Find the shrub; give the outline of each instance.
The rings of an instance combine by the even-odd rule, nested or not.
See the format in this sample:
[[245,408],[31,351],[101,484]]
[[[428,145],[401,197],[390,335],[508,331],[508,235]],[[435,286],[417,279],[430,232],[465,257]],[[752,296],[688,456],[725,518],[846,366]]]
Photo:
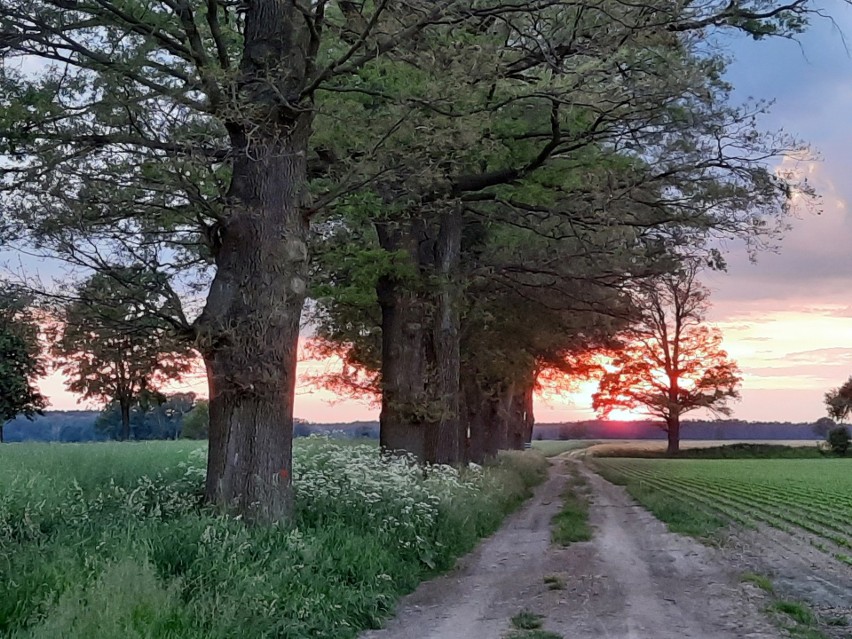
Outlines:
[[850,448],[850,440],[852,440],[848,429],[843,426],[839,426],[830,430],[827,437],[827,441],[833,453],[838,455],[845,456]]

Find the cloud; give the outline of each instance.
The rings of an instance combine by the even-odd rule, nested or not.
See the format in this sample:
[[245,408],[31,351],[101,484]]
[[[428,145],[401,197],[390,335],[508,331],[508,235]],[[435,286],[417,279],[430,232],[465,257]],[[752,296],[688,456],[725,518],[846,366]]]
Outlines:
[[790,362],[824,364],[836,362],[852,362],[852,348],[845,348],[837,347],[835,348],[827,348],[803,351],[786,355],[785,359]]

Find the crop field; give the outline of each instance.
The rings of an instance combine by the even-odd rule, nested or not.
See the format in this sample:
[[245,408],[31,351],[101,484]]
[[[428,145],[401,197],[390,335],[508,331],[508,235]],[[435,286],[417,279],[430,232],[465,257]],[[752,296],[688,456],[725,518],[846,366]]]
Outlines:
[[694,460],[600,458],[595,461],[596,468],[609,480],[624,485],[633,496],[677,532],[704,535],[732,523],[749,527],[763,524],[796,534],[806,533],[805,537],[817,548],[833,555],[836,559],[852,565],[852,459],[770,459],[736,460],[732,459]]
[[360,629],[374,627],[390,614],[399,596],[413,589],[423,578],[452,566],[457,556],[471,549],[478,539],[492,532],[546,474],[547,462],[540,453],[505,454],[494,465],[461,473],[447,466],[424,471],[404,460],[381,460],[376,447],[310,437],[298,441],[294,452],[295,520],[292,526],[252,526],[201,504],[206,450],[197,443],[175,442],[82,444],[25,444],[0,446],[0,636],[12,639],[165,639],[255,637],[342,639],[355,636]]

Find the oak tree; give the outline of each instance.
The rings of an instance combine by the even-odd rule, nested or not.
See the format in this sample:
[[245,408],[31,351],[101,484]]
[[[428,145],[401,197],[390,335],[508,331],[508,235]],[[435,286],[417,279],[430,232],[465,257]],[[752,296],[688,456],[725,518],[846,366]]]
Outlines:
[[738,390],[742,379],[738,367],[723,348],[721,332],[704,324],[708,293],[697,281],[699,269],[693,262],[674,274],[664,275],[636,288],[634,295],[638,319],[624,335],[625,344],[601,378],[598,391],[593,395],[593,407],[604,419],[615,409],[624,409],[659,418],[667,435],[669,455],[679,452],[681,416],[702,408],[723,416],[732,414],[728,402],[739,398]]

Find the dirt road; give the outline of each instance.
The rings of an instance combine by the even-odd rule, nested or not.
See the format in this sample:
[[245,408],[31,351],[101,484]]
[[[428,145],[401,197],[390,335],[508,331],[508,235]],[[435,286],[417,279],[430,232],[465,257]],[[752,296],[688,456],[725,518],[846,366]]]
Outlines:
[[[544,616],[544,628],[571,639],[773,639],[782,635],[759,613],[763,595],[738,583],[737,571],[723,562],[714,551],[690,539],[667,532],[665,526],[633,503],[622,488],[612,485],[573,460],[556,463],[547,482],[538,488],[533,499],[496,533],[462,561],[454,572],[426,583],[401,602],[397,615],[384,629],[363,634],[361,639],[499,639],[510,632],[510,618],[524,609]],[[567,464],[576,464],[586,478],[591,492],[590,520],[595,530],[593,540],[558,549],[550,545],[550,519],[560,508]],[[556,575],[566,584],[563,590],[549,590],[543,578]]]

